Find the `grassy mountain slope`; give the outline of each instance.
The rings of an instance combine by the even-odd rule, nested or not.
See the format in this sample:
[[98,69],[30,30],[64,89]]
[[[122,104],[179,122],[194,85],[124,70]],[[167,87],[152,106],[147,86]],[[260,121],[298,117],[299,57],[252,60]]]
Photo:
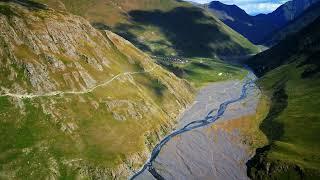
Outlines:
[[[173,128],[177,116],[192,101],[194,91],[187,82],[178,78],[173,74],[156,65],[151,58],[120,37],[108,31],[98,31],[82,18],[65,12],[60,13],[37,4],[25,1],[21,3],[0,2],[0,145],[0,179],[84,179],[100,179],[123,178],[128,176],[142,165],[147,158],[149,150],[157,141],[161,137]],[[122,74],[127,72],[137,72],[137,74]]]
[[92,0],[88,1],[68,0],[63,0],[59,1],[53,0],[36,0],[45,3],[52,7],[58,9],[63,9],[63,5],[68,11],[82,16],[89,20],[96,27],[102,29],[111,29],[127,39],[143,50],[154,55],[169,56],[173,56],[178,55],[192,57],[211,57],[216,54],[221,55],[227,55],[229,54],[240,55],[256,53],[258,49],[246,39],[225,25],[220,21],[208,13],[201,9],[193,6],[189,3],[175,0],[121,0],[117,1],[113,0]]
[[317,18],[313,23],[297,33],[288,37],[272,48],[250,59],[248,63],[262,78],[258,81],[265,93],[269,95],[271,102],[270,111],[267,117],[259,127],[269,139],[269,145],[257,150],[257,153],[253,159],[248,162],[249,176],[255,179],[319,179],[320,175],[320,144],[317,136],[320,129],[320,115],[319,111],[320,101],[319,102],[320,94],[320,45],[320,18]]

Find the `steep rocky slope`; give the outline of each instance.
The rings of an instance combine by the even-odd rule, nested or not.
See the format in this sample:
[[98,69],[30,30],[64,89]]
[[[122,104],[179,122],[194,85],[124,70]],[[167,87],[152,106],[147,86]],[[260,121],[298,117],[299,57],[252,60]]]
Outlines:
[[64,179],[77,178],[100,179],[123,178],[128,176],[146,160],[149,149],[157,140],[173,128],[175,118],[193,100],[193,90],[188,83],[178,78],[155,64],[151,58],[136,48],[132,44],[110,31],[98,31],[82,18],[65,12],[57,12],[42,5],[26,1],[1,1],[0,6],[0,148],[0,179]]
[[53,0],[36,0],[39,2],[47,3],[50,7],[61,10],[65,9],[71,12],[82,16],[89,20],[95,27],[102,29],[111,29],[132,42],[141,49],[153,55],[162,56],[173,56],[204,57],[212,57],[215,55],[227,55],[231,54],[240,55],[245,55],[258,52],[258,48],[253,45],[246,39],[231,29],[209,13],[186,2],[174,0],[96,0],[89,1],[83,0],[63,0],[59,1]]

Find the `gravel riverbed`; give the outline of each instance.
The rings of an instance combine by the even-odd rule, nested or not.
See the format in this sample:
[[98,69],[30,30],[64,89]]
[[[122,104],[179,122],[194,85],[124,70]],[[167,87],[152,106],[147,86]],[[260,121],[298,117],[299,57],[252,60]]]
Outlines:
[[[221,122],[228,121],[245,116],[251,115],[255,113],[260,96],[260,92],[257,87],[253,87],[248,90],[248,96],[244,100],[231,104],[227,109],[223,117],[218,120],[213,124],[190,131],[179,135],[171,139],[162,149],[160,153],[152,165],[158,173],[164,178],[168,180],[191,180],[195,179],[236,180],[248,179],[246,172],[246,167],[245,163],[249,160],[252,154],[247,145],[243,143],[242,138],[238,130],[227,131],[223,129],[215,128],[214,124]],[[193,105],[181,115],[177,128],[177,130],[190,122],[203,119],[209,113],[215,114],[219,107],[219,105],[227,100],[234,99],[240,96],[243,83],[242,81],[228,81],[210,84],[200,90]],[[135,179],[154,179],[152,175],[146,170]]]

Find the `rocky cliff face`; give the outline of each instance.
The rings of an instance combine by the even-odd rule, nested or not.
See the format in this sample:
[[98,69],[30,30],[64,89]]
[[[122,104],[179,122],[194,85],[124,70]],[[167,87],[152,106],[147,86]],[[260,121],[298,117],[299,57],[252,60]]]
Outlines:
[[103,179],[127,177],[145,161],[150,147],[160,138],[173,128],[176,116],[186,107],[193,98],[193,90],[188,83],[178,78],[155,64],[152,59],[136,48],[129,42],[109,31],[97,31],[83,18],[63,12],[58,12],[35,3],[15,1],[0,2],[0,139],[1,143],[0,148],[0,179],[20,179],[25,177],[45,179],[72,178],[96,178]]

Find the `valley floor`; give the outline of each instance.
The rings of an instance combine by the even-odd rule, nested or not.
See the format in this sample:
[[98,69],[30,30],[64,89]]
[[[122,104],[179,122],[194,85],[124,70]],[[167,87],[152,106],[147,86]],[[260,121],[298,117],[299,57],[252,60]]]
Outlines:
[[[252,155],[252,149],[245,141],[242,132],[239,127],[247,125],[241,122],[239,126],[232,126],[232,122],[236,122],[243,117],[250,116],[255,116],[261,95],[258,87],[251,87],[248,91],[248,95],[245,99],[229,105],[222,118],[210,125],[181,134],[173,138],[164,146],[159,155],[155,160],[153,165],[157,172],[165,179],[247,179],[246,163]],[[221,82],[213,83],[201,89],[194,103],[189,109],[184,112],[179,121],[177,129],[179,129],[185,125],[193,121],[202,119],[211,113],[214,115],[219,108],[220,104],[228,100],[235,99],[240,96],[243,82],[238,80],[232,80]],[[135,179],[151,179],[154,177],[146,170]]]

